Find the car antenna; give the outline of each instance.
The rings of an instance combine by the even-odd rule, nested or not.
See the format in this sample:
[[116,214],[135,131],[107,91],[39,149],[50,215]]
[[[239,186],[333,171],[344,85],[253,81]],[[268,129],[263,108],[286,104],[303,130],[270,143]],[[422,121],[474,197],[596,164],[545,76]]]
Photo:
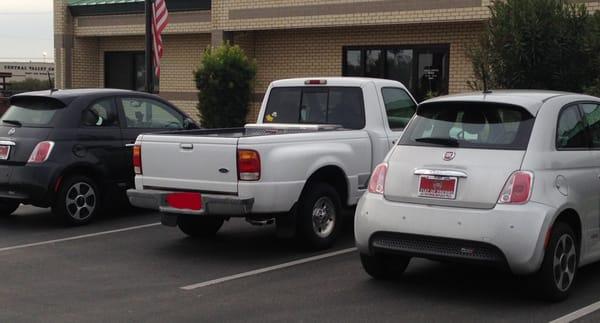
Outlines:
[[481,67],[483,82],[483,92],[484,94],[488,94],[492,93],[492,91],[488,89],[487,78],[487,74],[486,69],[484,64],[482,62]]
[[48,80],[50,89],[50,94],[52,94],[57,91],[59,90],[55,88],[53,82],[51,78],[50,73],[51,72],[47,71]]

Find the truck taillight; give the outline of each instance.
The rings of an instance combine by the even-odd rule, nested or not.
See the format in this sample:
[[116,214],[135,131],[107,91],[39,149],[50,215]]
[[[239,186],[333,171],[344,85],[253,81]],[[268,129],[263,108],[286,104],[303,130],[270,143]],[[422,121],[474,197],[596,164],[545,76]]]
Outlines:
[[524,204],[528,202],[531,196],[533,181],[534,176],[532,172],[524,171],[515,171],[509,178],[503,188],[498,199],[498,204]]
[[140,175],[142,174],[142,166],[141,151],[141,147],[140,145],[136,145],[134,146],[133,147],[133,152],[132,159],[133,163],[134,171],[135,174]]
[[35,147],[28,160],[28,163],[42,163],[46,161],[49,157],[52,151],[54,146],[54,142],[50,141],[43,141],[38,143]]
[[385,181],[388,167],[387,163],[381,163],[375,168],[371,176],[368,187],[368,192],[376,194],[383,194],[385,187]]
[[259,181],[261,174],[261,166],[260,157],[258,152],[253,150],[239,149],[237,152],[238,179],[241,181]]

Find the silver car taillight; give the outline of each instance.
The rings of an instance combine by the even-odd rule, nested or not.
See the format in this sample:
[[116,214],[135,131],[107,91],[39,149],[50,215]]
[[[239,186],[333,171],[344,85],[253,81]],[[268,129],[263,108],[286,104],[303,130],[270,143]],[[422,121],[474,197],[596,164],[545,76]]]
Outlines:
[[514,171],[509,178],[503,188],[498,199],[498,204],[525,204],[530,200],[532,191],[534,174],[528,171]]
[[388,165],[387,163],[381,163],[375,168],[371,176],[368,187],[368,192],[376,194],[383,194],[385,189],[385,181],[387,173]]

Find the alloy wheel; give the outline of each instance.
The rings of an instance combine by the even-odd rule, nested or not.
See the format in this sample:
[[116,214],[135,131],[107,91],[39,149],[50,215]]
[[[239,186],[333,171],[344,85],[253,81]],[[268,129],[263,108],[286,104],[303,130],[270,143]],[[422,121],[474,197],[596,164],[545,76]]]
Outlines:
[[577,262],[577,254],[575,244],[572,237],[568,234],[564,234],[560,238],[557,243],[554,251],[553,264],[554,281],[558,289],[563,292],[569,289],[574,279]]
[[80,220],[85,220],[93,214],[97,202],[96,193],[90,184],[83,182],[79,182],[72,185],[67,192],[65,201],[66,209],[69,214],[73,219]]

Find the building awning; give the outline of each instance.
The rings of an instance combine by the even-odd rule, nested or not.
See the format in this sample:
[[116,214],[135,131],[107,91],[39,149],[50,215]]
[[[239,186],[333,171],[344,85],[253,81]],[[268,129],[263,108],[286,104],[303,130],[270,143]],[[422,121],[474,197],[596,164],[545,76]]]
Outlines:
[[[68,0],[68,6],[73,16],[91,16],[104,15],[127,14],[135,14],[144,13],[144,0]],[[211,10],[211,0],[169,0],[166,2],[169,10],[173,12],[180,11],[186,11]]]

